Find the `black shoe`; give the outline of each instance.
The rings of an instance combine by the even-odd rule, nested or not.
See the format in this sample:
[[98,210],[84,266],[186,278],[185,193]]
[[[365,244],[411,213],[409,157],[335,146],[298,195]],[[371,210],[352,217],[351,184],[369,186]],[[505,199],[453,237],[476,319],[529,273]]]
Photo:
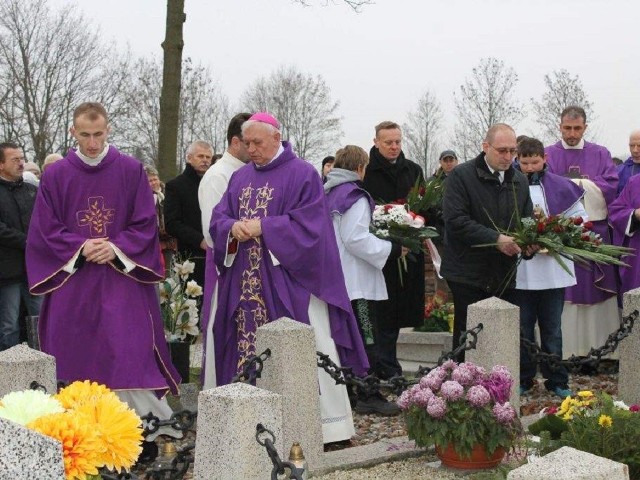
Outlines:
[[386,416],[394,416],[399,414],[401,410],[396,403],[390,402],[381,395],[377,395],[358,399],[355,408],[356,413],[361,414],[370,414],[374,413]]
[[158,445],[153,441],[144,441],[142,444],[142,451],[138,458],[137,463],[142,463],[147,464],[153,462],[157,457],[159,452]]

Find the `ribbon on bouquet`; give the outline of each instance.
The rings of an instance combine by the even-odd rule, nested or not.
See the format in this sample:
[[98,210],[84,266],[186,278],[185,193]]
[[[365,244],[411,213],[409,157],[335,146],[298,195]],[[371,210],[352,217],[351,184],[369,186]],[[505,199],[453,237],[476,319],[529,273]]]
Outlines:
[[441,258],[437,249],[431,239],[427,239],[425,242],[429,251],[435,271],[439,279],[444,279],[440,274]]

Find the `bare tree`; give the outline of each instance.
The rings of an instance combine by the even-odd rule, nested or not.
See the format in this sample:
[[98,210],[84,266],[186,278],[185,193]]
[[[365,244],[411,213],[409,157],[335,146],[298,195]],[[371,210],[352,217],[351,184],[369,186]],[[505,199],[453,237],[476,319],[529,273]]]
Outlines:
[[340,103],[331,99],[330,90],[322,76],[301,73],[293,66],[279,68],[268,77],[261,77],[244,92],[241,103],[247,111],[269,111],[280,121],[283,139],[291,142],[294,149],[300,157],[310,160],[315,159],[312,163],[319,164],[320,159],[336,149],[342,135],[341,118],[336,115]]
[[424,171],[427,176],[436,169],[438,161],[437,153],[438,145],[438,140],[442,125],[443,117],[440,103],[432,92],[427,91],[420,97],[416,109],[408,114],[408,122],[403,127],[407,155],[422,166]]
[[[362,6],[366,5],[370,5],[374,3],[372,0],[343,0],[344,3],[350,7],[356,12],[360,12]],[[300,4],[304,6],[311,6],[312,2],[305,0],[295,0],[295,2]],[[324,0],[321,2],[323,5],[327,5],[330,3],[337,3],[336,0]]]
[[[228,100],[220,91],[219,87],[208,69],[200,65],[194,65],[190,58],[184,60],[184,67],[180,69],[182,73],[179,115],[178,120],[179,131],[178,140],[178,158],[172,159],[176,164],[176,170],[184,165],[184,159],[188,145],[195,140],[202,140],[210,142],[216,151],[222,151],[225,144],[227,123],[230,118]],[[140,159],[146,162],[160,163],[159,156],[160,93],[162,88],[162,65],[159,59],[151,57],[138,59],[130,70],[130,78],[122,98],[117,101],[126,106],[118,120],[118,127],[121,137],[119,142],[132,152],[136,152]]]
[[549,142],[555,141],[558,136],[558,127],[560,120],[560,115],[563,109],[570,105],[577,105],[582,107],[585,111],[588,119],[593,119],[593,113],[592,105],[583,89],[582,83],[578,75],[573,78],[567,70],[562,69],[543,76],[546,89],[540,101],[531,100],[538,124],[543,128],[541,135],[542,139]]
[[45,0],[1,0],[0,6],[0,91],[6,93],[13,88],[8,99],[8,106],[0,111],[0,119],[6,132],[8,123],[12,122],[15,135],[23,141],[27,151],[32,151],[36,161],[41,161],[48,152],[62,150],[68,144],[66,131],[68,127],[72,109],[91,92],[92,77],[99,68],[103,57],[95,53],[101,50],[97,31],[88,27],[84,19],[70,4],[55,12],[50,11]]
[[454,93],[454,100],[458,123],[455,128],[455,136],[454,143],[464,159],[472,158],[480,149],[480,145],[489,127],[495,123],[504,122],[513,126],[523,118],[523,105],[514,98],[514,89],[518,81],[518,76],[513,68],[505,66],[503,62],[494,58],[482,58],[477,66],[473,68],[471,78],[466,80],[464,84],[460,86],[458,94]]

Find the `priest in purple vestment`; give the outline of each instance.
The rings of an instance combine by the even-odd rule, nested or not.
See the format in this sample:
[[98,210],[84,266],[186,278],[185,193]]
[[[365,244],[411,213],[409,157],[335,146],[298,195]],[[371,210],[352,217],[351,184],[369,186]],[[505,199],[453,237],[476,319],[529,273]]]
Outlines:
[[[243,140],[251,161],[233,174],[227,190],[213,212],[210,231],[214,247],[214,260],[219,271],[218,290],[214,330],[217,385],[227,384],[242,367],[248,356],[255,354],[255,337],[257,328],[281,317],[287,317],[314,327],[317,349],[331,356],[343,366],[352,367],[356,374],[365,374],[368,366],[367,359],[346,289],[335,237],[327,207],[320,176],[310,164],[296,156],[288,142],[282,142],[277,120],[267,113],[257,113],[242,125]],[[345,386],[337,386],[323,370],[319,374],[324,443],[347,439],[354,433]],[[332,413],[337,405],[343,410]]]
[[640,173],[640,130],[635,130],[631,132],[629,140],[629,148],[631,156],[625,161],[617,167],[618,176],[619,178],[617,191],[619,195],[631,177]]
[[[576,106],[569,106],[561,114],[560,128],[562,140],[546,148],[547,162],[550,172],[569,177],[585,190],[584,203],[589,219],[593,224],[592,230],[600,235],[605,242],[611,242],[607,221],[607,205],[615,199],[618,180],[617,172],[609,151],[604,147],[584,140],[583,136],[587,127],[585,110]],[[613,266],[590,263],[587,267],[576,264],[576,273],[577,285],[566,289],[565,301],[568,303],[563,314],[563,329],[572,332],[570,337],[576,340],[575,345],[565,345],[565,354],[586,355],[591,347],[598,347],[603,344],[609,334],[619,326],[619,316],[617,308],[617,281]]]
[[40,343],[43,351],[56,357],[58,379],[66,381],[89,380],[104,384],[115,391],[142,415],[152,410],[164,418],[172,412],[166,403],[157,401],[169,391],[176,393],[180,379],[170,360],[154,284],[163,278],[153,196],[141,162],[120,152],[113,146],[106,143],[109,130],[106,110],[99,103],[83,103],[74,112],[72,132],[78,143],[78,149],[69,151],[65,158],[50,166],[40,185],[27,240],[26,257],[30,289],[33,294],[44,295],[39,324]]
[[[613,228],[613,241],[616,245],[634,248],[636,252],[640,251],[640,236],[637,232],[640,228],[640,176],[632,176],[618,197],[609,207],[609,222]],[[620,267],[619,272],[621,283],[620,294],[636,288],[640,287],[640,255],[636,254],[624,257],[623,261],[629,265],[628,267]]]

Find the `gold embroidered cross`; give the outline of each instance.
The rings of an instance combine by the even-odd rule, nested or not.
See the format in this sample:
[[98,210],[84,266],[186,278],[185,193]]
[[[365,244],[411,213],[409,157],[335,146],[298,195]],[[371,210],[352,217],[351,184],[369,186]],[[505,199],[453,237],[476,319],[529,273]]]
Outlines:
[[89,209],[76,212],[77,222],[80,227],[89,226],[90,230],[90,237],[104,237],[107,235],[106,230],[107,224],[113,223],[115,213],[115,209],[109,209],[104,207],[104,197],[89,197],[88,200]]

